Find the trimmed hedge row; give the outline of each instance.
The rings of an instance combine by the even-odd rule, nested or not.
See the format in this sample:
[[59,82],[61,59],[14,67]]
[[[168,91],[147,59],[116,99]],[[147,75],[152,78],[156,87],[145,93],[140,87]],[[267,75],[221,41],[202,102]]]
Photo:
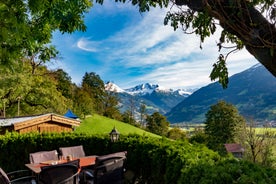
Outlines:
[[135,135],[121,136],[119,141],[115,143],[111,143],[108,136],[98,136],[86,134],[67,133],[59,134],[24,134],[20,135],[16,133],[10,133],[0,137],[0,167],[7,171],[22,169],[26,169],[24,164],[29,162],[29,153],[38,151],[58,149],[59,147],[77,145],[83,144],[86,155],[101,155],[119,151],[128,151],[127,162],[127,170],[133,172],[132,180],[128,180],[129,183],[167,184],[178,183],[241,183],[276,183],[276,171],[268,168],[264,168],[245,161],[240,161],[233,158],[225,158],[221,157],[216,153],[200,145],[194,145],[187,142],[179,142],[162,139],[152,138]]

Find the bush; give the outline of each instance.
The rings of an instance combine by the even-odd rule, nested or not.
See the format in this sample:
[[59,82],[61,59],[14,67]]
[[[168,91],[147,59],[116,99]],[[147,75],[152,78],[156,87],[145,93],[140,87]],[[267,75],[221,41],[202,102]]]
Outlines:
[[121,136],[119,142],[111,143],[108,136],[70,133],[56,134],[24,134],[20,135],[16,133],[11,133],[4,136],[0,136],[0,165],[5,171],[9,171],[21,169],[26,169],[24,164],[29,162],[29,153],[44,150],[52,150],[64,146],[83,145],[86,155],[102,155],[118,151],[127,151],[127,170],[132,171],[134,175],[132,182],[153,184],[180,183],[225,183],[224,181],[231,183],[244,183],[248,182],[263,183],[276,183],[276,170],[268,169],[246,162],[233,160],[233,158],[224,158],[206,147],[202,145],[194,145],[187,142],[173,141],[166,139],[151,138],[137,135]]

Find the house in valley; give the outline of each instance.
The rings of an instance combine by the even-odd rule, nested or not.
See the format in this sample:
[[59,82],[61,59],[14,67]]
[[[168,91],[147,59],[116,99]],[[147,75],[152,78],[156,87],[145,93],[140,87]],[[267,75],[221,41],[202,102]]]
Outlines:
[[244,149],[241,145],[236,143],[231,143],[233,144],[224,144],[225,148],[227,152],[228,153],[234,154],[232,155],[237,158],[242,158],[245,150]]

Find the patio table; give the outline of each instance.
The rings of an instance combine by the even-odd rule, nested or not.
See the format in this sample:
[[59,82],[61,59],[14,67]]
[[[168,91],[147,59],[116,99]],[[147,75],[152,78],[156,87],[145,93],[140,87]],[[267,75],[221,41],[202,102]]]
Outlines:
[[[66,160],[50,160],[45,162],[39,163],[29,163],[24,165],[34,173],[38,175],[41,171],[41,167],[51,165],[53,165],[65,163],[68,161]],[[80,169],[84,167],[91,166],[95,165],[95,161],[97,156],[93,155],[94,156],[87,156],[79,158],[75,158],[76,159],[80,159]],[[74,158],[72,159],[74,160]]]

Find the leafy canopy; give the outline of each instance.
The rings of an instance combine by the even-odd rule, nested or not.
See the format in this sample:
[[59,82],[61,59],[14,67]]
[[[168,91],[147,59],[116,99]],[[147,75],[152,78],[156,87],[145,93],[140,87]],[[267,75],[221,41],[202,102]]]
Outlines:
[[228,143],[233,143],[237,134],[239,131],[239,129],[245,122],[244,118],[240,115],[237,109],[231,104],[227,103],[224,101],[219,101],[218,103],[211,106],[209,111],[206,114],[206,123],[205,132],[208,136],[208,145],[211,149],[219,151],[223,150],[223,144]]
[[41,113],[50,112],[62,113],[65,112],[66,108],[70,103],[70,99],[66,99],[62,94],[57,88],[57,80],[53,78],[50,71],[43,66],[39,66],[36,70],[35,74],[31,73],[32,69],[31,65],[27,62],[23,62],[19,63],[15,63],[13,66],[13,70],[4,67],[0,69],[0,114],[5,113],[7,117],[18,115],[41,114]]
[[166,135],[168,131],[169,123],[166,119],[167,118],[158,112],[156,112],[151,115],[148,115],[146,119],[147,123],[147,129],[151,132],[160,135]]
[[[88,12],[93,3],[89,0],[7,0],[0,2],[0,25],[1,29],[0,42],[1,46],[0,53],[0,64],[10,65],[13,61],[18,61],[21,57],[26,55],[29,51],[33,51],[38,45],[48,47],[50,48],[49,44],[52,36],[52,32],[58,30],[64,33],[66,32],[71,33],[77,30],[81,31],[85,31],[86,27],[84,23],[84,13]],[[46,57],[44,54],[41,58]]]

